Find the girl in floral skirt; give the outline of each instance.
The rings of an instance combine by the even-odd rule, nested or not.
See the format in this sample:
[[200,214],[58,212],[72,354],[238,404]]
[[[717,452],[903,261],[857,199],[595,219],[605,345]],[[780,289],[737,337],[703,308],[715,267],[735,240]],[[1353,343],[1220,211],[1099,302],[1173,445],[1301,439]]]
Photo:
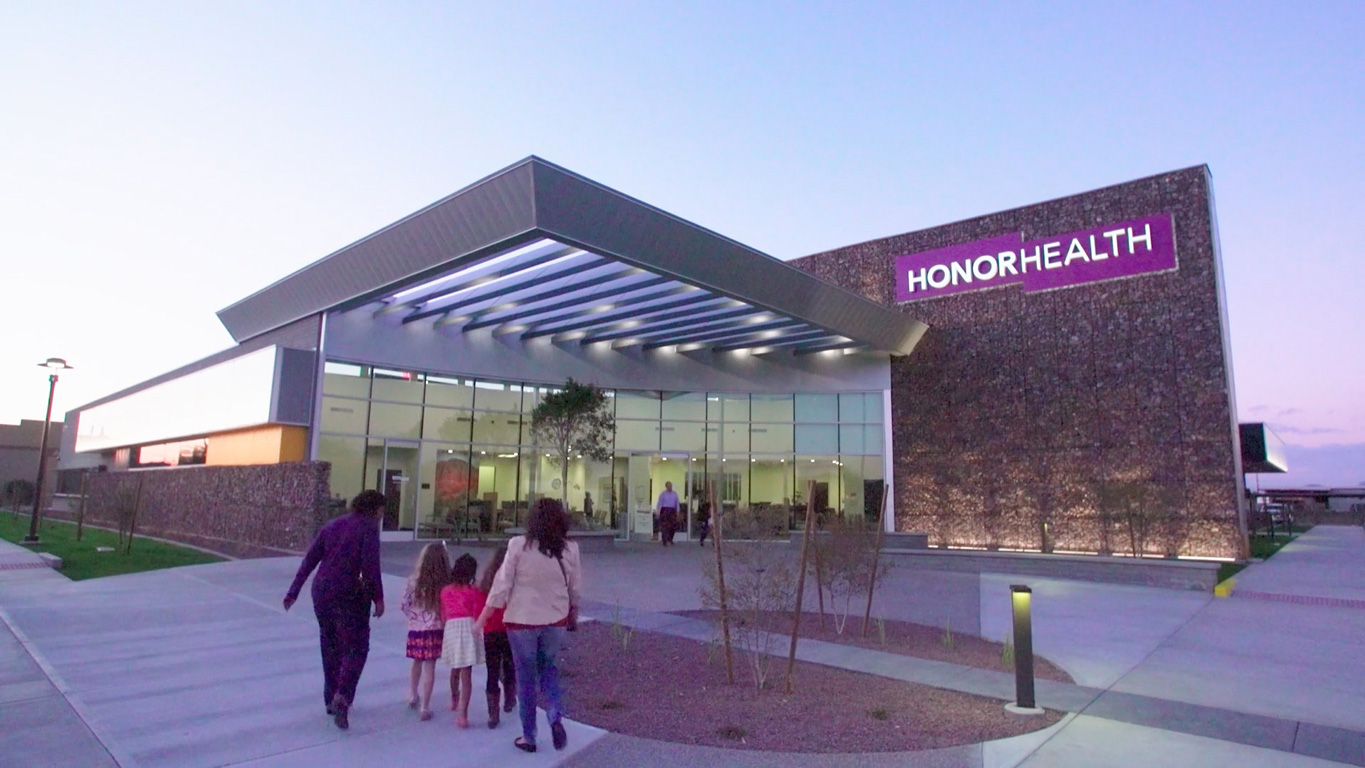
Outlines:
[[[401,607],[408,623],[407,656],[411,661],[409,708],[420,708],[420,720],[431,720],[430,699],[433,691],[436,660],[440,657],[443,645],[443,625],[441,607],[441,592],[450,580],[450,566],[444,545],[440,543],[432,543],[424,547],[418,559],[413,575],[408,579]],[[419,682],[421,687],[421,695],[419,700]]]

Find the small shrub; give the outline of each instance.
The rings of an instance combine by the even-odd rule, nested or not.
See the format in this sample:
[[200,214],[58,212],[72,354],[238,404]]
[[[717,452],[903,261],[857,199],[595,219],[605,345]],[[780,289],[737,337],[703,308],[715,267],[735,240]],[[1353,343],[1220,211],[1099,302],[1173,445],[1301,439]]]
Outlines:
[[606,700],[599,706],[603,710],[617,710],[624,709],[625,707],[624,703],[616,700]]
[[747,735],[747,731],[741,727],[733,725],[725,725],[717,729],[718,735],[725,739],[740,741],[744,739]]
[[954,649],[955,642],[951,627],[951,623],[950,619],[945,624],[945,626],[941,641],[944,648],[950,651]]
[[[785,512],[771,508],[744,510],[731,516],[725,523],[725,573],[727,604],[732,640],[747,656],[756,691],[763,691],[782,636],[778,634],[778,625],[784,613],[789,613],[794,605],[797,570],[786,548],[773,545],[774,532],[785,525]],[[719,586],[715,562],[706,562],[705,578],[700,591],[703,607],[719,608]]]
[[887,644],[887,632],[885,619],[881,617],[876,618],[879,640],[881,645],[885,647]]
[[869,716],[876,720],[885,721],[889,719],[890,715],[887,709],[879,707],[874,709],[869,712]]
[[1011,636],[1007,636],[1005,639],[1001,649],[1001,663],[1003,667],[1010,668],[1014,667],[1014,649]]

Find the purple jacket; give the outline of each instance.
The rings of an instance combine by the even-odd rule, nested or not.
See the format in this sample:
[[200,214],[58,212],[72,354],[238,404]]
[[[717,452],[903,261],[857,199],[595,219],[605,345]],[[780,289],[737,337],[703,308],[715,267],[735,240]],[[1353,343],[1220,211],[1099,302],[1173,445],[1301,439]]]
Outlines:
[[380,568],[378,523],[373,517],[352,513],[329,521],[318,533],[301,564],[288,593],[290,599],[297,599],[303,585],[314,568],[318,570],[311,589],[314,603],[330,602],[345,597],[362,597],[366,600],[383,600],[383,590]]

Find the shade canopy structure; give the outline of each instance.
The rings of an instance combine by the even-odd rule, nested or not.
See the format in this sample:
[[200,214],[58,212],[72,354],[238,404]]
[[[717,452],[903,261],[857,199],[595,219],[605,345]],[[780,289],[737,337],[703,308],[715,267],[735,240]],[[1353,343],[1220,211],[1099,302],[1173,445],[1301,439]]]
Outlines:
[[810,353],[844,349],[909,355],[927,327],[919,321],[826,282],[767,255],[633,199],[538,158],[531,156],[312,264],[217,313],[238,343],[320,312],[369,310],[379,319],[530,339],[548,337],[555,343],[653,349]]

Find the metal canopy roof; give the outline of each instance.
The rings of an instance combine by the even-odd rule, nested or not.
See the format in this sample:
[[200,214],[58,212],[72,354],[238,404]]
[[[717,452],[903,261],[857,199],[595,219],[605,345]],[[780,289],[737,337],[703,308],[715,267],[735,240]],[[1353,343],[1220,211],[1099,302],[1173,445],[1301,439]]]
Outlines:
[[400,316],[403,324],[425,322],[470,332],[486,329],[497,335],[518,334],[523,341],[548,336],[556,343],[610,343],[613,348],[790,351],[796,354],[859,348],[908,355],[925,331],[922,323],[823,281],[789,265],[532,157],[473,185],[315,263],[217,313],[238,342],[299,318],[330,310],[371,308],[377,316]]

